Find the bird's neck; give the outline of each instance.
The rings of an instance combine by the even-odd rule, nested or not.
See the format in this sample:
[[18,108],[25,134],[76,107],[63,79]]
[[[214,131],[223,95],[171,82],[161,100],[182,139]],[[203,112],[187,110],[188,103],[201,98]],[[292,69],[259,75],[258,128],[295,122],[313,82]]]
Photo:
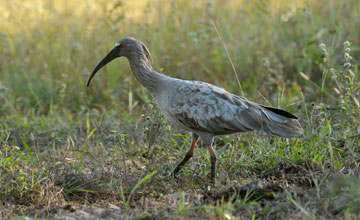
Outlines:
[[160,88],[161,79],[166,76],[159,73],[154,70],[146,57],[139,56],[137,57],[133,57],[129,58],[129,62],[131,69],[131,70],[138,81],[151,93],[153,93]]

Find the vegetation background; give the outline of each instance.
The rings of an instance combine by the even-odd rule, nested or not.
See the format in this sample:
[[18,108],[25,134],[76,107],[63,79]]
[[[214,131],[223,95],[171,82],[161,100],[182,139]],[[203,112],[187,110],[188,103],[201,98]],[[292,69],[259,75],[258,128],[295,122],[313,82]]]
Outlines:
[[[64,218],[71,215],[89,218],[186,219],[190,218],[231,219],[359,219],[360,193],[359,165],[360,148],[358,142],[360,138],[359,108],[360,4],[359,0],[296,0],[290,1],[270,0],[148,1],[91,0],[81,1],[12,0],[0,1],[0,218],[28,216],[38,218]],[[218,171],[215,186],[210,186],[208,175],[210,167],[207,149],[200,146],[196,148],[194,157],[176,179],[164,177],[187,151],[190,137],[177,133],[168,126],[144,88],[133,78],[126,59],[120,59],[106,66],[87,89],[86,82],[93,68],[113,46],[116,41],[125,36],[132,36],[143,41],[152,52],[155,70],[179,78],[205,81],[225,88],[229,91],[257,102],[282,108],[298,115],[305,130],[304,138],[289,140],[253,132],[217,138]]]

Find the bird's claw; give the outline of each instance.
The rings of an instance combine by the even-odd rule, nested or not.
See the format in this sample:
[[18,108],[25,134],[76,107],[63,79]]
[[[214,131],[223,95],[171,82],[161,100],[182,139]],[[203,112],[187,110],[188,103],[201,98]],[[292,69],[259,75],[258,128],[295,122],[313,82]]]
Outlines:
[[168,175],[168,177],[172,177],[176,178],[176,174],[173,169]]

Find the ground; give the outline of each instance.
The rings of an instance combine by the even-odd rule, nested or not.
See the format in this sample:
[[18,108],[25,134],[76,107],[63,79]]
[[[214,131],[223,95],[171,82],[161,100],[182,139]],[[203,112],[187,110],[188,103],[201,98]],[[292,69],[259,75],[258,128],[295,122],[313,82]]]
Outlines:
[[[342,219],[343,215],[337,213],[357,205],[358,180],[350,179],[343,173],[348,172],[358,173],[359,160],[352,156],[360,153],[358,149],[347,149],[353,140],[335,141],[327,143],[342,153],[341,158],[350,157],[356,159],[342,166],[343,171],[332,168],[331,164],[321,167],[313,160],[329,152],[319,149],[311,149],[311,140],[304,138],[287,139],[269,136],[260,132],[252,132],[216,138],[216,149],[218,158],[216,184],[211,186],[209,177],[210,165],[207,149],[199,144],[193,157],[176,178],[168,176],[174,165],[181,160],[189,145],[189,136],[174,134],[155,107],[150,103],[149,116],[143,116],[133,125],[129,122],[114,123],[113,119],[105,117],[91,118],[75,127],[58,127],[39,134],[34,130],[28,138],[15,139],[26,135],[10,131],[6,141],[14,146],[22,143],[28,146],[44,146],[30,150],[3,151],[8,156],[2,163],[3,181],[7,181],[7,196],[3,198],[1,217],[20,216],[24,215],[41,219],[92,219],[96,218],[119,219],[177,219],[181,218],[240,219],[258,218],[273,219],[286,218],[301,219],[316,218],[325,219]],[[349,211],[348,216],[356,217]],[[353,189],[355,194],[348,195]]]

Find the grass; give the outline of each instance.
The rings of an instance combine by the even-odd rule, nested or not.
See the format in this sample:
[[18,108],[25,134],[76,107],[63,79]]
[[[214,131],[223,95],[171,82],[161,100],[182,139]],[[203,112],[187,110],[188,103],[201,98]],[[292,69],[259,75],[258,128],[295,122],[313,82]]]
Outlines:
[[[303,0],[286,2],[282,1],[197,1],[138,1],[131,3],[119,1],[24,1],[2,2],[0,11],[0,218],[27,216],[45,218],[78,215],[83,211],[96,218],[113,215],[125,219],[199,219],[357,219],[359,215],[359,137],[360,132],[359,87],[359,19],[360,3],[354,0],[344,1],[317,1]],[[215,144],[218,158],[216,186],[209,186],[210,163],[207,149],[201,146],[196,148],[194,156],[175,179],[166,176],[185,154],[190,143],[189,137],[170,128],[146,91],[131,74],[127,62],[123,59],[111,63],[99,74],[90,88],[86,88],[86,81],[92,69],[120,37],[132,36],[144,41],[152,53],[156,70],[175,77],[205,81],[224,87],[231,92],[244,95],[250,100],[283,108],[299,116],[306,133],[302,139],[285,139],[254,132],[218,137]]]

